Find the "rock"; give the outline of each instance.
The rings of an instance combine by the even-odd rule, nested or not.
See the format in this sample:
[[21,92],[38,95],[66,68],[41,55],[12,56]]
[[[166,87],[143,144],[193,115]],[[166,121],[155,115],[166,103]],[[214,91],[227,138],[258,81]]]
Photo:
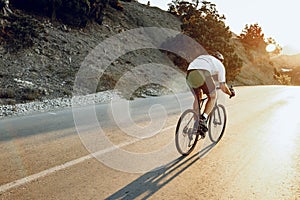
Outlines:
[[[148,26],[171,28],[179,31],[181,22],[171,15],[164,11],[157,9],[151,9],[135,1],[122,3],[124,10],[120,12],[110,8],[107,10],[103,25],[94,24],[90,24],[85,28],[71,28],[58,22],[53,25],[48,18],[40,17],[36,18],[20,11],[21,21],[30,24],[25,28],[28,39],[26,42],[26,46],[22,46],[22,41],[17,43],[21,47],[16,51],[10,51],[6,52],[6,47],[0,45],[0,77],[1,87],[10,88],[14,88],[15,96],[12,98],[4,100],[0,98],[0,116],[7,116],[18,115],[31,112],[36,110],[43,111],[69,106],[71,105],[71,97],[76,74],[87,55],[102,41],[120,32],[138,27],[137,18],[142,24],[143,20]],[[85,104],[97,102],[105,102],[112,98],[111,89],[113,89],[117,81],[125,72],[129,71],[137,65],[150,61],[161,62],[165,57],[163,53],[153,54],[141,50],[132,54],[132,58],[126,55],[115,61],[111,69],[112,73],[108,76],[103,76],[101,88],[104,92],[95,96],[90,96],[83,98],[81,104]],[[12,110],[9,104],[16,104],[16,110]],[[28,103],[30,98],[34,105]],[[19,79],[22,82],[17,82],[13,79]],[[17,22],[16,28],[21,28]],[[141,12],[144,8],[145,14]],[[60,83],[64,83],[62,87]]]

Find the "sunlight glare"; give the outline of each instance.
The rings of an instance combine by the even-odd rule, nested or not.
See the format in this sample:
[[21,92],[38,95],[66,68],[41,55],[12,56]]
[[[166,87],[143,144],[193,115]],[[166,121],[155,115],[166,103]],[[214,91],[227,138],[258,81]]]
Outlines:
[[295,120],[298,112],[295,108],[298,104],[299,94],[295,93],[295,89],[299,89],[294,87],[285,90],[285,92],[281,94],[286,99],[288,99],[287,103],[283,105],[277,110],[273,114],[269,121],[271,129],[272,134],[270,134],[267,140],[268,148],[277,159],[281,162],[284,160],[289,160],[295,152],[297,138],[299,137],[299,133],[300,121]]
[[276,49],[276,45],[274,44],[268,44],[266,47],[266,51],[270,53],[271,52],[272,52]]

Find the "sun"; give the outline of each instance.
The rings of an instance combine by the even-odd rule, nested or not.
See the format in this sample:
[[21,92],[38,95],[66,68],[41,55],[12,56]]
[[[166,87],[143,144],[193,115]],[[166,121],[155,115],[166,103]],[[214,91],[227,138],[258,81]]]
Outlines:
[[271,52],[275,51],[276,47],[276,45],[274,44],[268,44],[266,47],[266,51],[270,53]]

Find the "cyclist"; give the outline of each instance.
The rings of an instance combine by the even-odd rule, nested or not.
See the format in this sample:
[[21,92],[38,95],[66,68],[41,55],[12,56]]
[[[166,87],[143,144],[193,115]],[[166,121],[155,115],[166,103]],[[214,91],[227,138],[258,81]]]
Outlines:
[[[224,59],[223,55],[219,52],[215,52],[211,55],[201,55],[191,62],[188,67],[187,72],[187,82],[193,93],[194,97],[193,109],[198,112],[199,107],[197,95],[199,97],[199,101],[202,97],[202,92],[206,94],[209,99],[205,105],[203,114],[200,117],[199,125],[197,124],[196,126],[201,128],[204,132],[208,131],[207,123],[207,119],[214,106],[217,96],[215,83],[213,77],[218,81],[220,85],[220,89],[226,94],[227,94],[231,97],[235,96],[235,91],[226,84],[226,79],[225,77],[226,73],[225,68],[223,64]],[[200,135],[203,137],[206,135]]]

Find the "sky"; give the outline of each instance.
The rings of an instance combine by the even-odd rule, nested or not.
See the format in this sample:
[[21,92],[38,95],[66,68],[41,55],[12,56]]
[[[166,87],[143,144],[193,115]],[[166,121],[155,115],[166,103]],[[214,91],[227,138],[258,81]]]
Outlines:
[[[245,27],[246,23],[247,25],[258,23],[264,33],[266,38],[272,37],[283,49],[282,54],[291,54],[289,55],[300,53],[300,27],[299,23],[300,17],[300,0],[286,0],[282,1],[278,0],[277,1],[271,0],[251,0],[246,1],[228,0],[212,0],[209,2],[215,3],[219,14],[224,14],[226,18],[225,24],[230,27],[231,31],[239,35]],[[167,4],[171,2],[171,0],[150,0],[150,6],[154,6],[159,7],[164,10],[168,9]],[[149,0],[138,0],[138,2],[146,4]]]

